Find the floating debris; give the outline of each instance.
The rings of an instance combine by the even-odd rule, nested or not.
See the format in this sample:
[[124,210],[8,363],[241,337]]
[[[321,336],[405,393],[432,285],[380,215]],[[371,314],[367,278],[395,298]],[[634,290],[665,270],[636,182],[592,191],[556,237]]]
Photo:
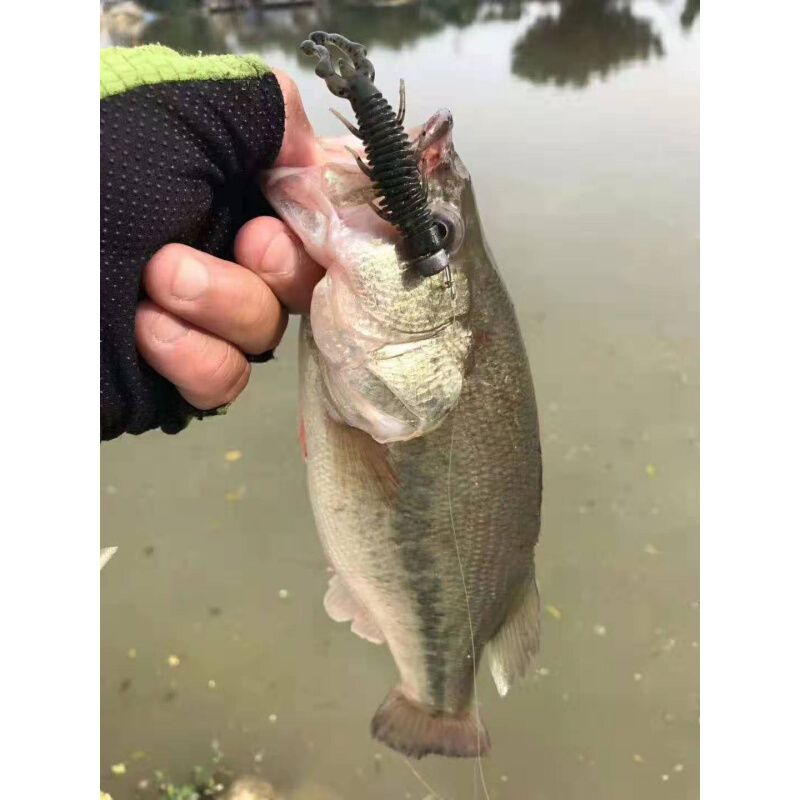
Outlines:
[[633,673],[633,677],[634,681],[639,682],[641,681],[643,677],[642,673]]
[[662,774],[661,779],[666,782],[667,781],[668,781],[670,776],[667,774]]
[[644,758],[639,754],[637,753],[633,755],[633,761],[638,764],[640,764],[644,763]]
[[598,623],[593,626],[593,630],[596,635],[602,637],[606,636],[607,632],[606,626]]
[[242,452],[239,450],[232,450],[227,452],[224,456],[224,460],[229,463],[233,463],[239,461],[242,457]]
[[219,741],[215,739],[211,741],[212,755],[212,763],[217,764],[223,759],[223,754],[221,750]]
[[127,652],[128,657],[131,659],[135,659],[137,655],[137,650],[134,648],[130,648]]
[[246,487],[242,486],[234,491],[230,491],[226,493],[225,498],[228,502],[234,503],[242,500],[244,496],[246,491]]
[[280,589],[278,593],[280,599],[286,599],[290,596],[288,590],[284,589]]
[[657,656],[660,655],[664,655],[672,651],[676,645],[677,641],[675,638],[669,638],[655,648],[651,651],[651,655]]
[[108,485],[107,487],[106,485],[106,493],[109,495],[116,495],[118,492],[118,488],[112,485]]
[[645,553],[651,556],[655,556],[660,555],[660,551],[652,544],[647,544],[643,549]]
[[147,779],[141,779],[137,784],[137,788],[142,791],[148,789],[151,782]]
[[145,556],[149,557],[153,555],[155,551],[155,547],[153,545],[149,545],[145,547],[143,551]]
[[268,719],[270,723],[275,723],[277,720],[277,715],[273,713],[269,715]]
[[257,763],[261,763],[263,760],[263,752],[259,751],[258,753],[254,754],[253,760]]
[[681,773],[684,769],[684,765],[679,763],[673,767],[673,771],[677,773]]
[[[259,778],[247,776],[236,779],[224,797],[224,800],[277,800],[278,796],[273,786],[267,782]],[[225,787],[218,785],[214,787],[214,791],[220,791]]]
[[126,767],[125,763],[121,763],[115,764],[111,766],[111,772],[117,776],[121,776],[126,774]]
[[650,463],[645,466],[644,470],[646,477],[653,478],[657,473],[657,468],[652,464]]
[[549,675],[550,673],[548,668],[544,667],[540,667],[537,671],[538,674],[545,677]]
[[508,776],[504,774],[500,776],[500,781],[503,783],[507,783],[508,781]]
[[167,660],[169,666],[174,668],[180,665],[180,658],[175,655],[170,655]]
[[554,619],[559,620],[562,618],[562,614],[561,610],[557,607],[553,605],[547,605],[546,610]]
[[100,570],[104,569],[103,568],[117,551],[118,547],[114,546],[114,547],[101,548],[100,553]]
[[214,690],[216,687],[216,681],[212,679],[209,679],[207,683],[209,689]]
[[695,641],[693,641],[691,642],[691,646],[694,650],[695,649],[699,648],[699,642]]
[[112,796],[106,792],[101,791],[100,794],[100,800],[113,800]]

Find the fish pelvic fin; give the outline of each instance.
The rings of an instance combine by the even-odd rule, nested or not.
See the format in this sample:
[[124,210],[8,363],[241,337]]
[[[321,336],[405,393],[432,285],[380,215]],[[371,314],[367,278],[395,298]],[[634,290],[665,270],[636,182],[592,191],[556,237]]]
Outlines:
[[534,576],[519,602],[511,608],[502,625],[487,644],[487,654],[491,673],[499,693],[503,698],[512,684],[524,678],[530,668],[539,649],[540,637],[540,602],[538,589]]
[[428,707],[407,697],[399,687],[395,687],[376,711],[371,724],[371,733],[374,738],[410,758],[419,758],[431,754],[453,757],[473,758],[488,754],[490,746],[488,733],[473,710],[460,714],[451,714]]
[[323,603],[326,611],[331,619],[337,622],[352,621],[351,630],[359,636],[375,644],[382,644],[386,641],[383,633],[366,607],[355,598],[346,586],[338,574],[334,574],[329,581],[329,587],[325,595]]

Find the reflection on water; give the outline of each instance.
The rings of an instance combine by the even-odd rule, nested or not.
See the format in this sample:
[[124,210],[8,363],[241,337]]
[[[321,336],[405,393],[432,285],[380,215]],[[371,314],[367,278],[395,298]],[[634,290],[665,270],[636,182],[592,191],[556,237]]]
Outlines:
[[[294,57],[299,43],[311,30],[347,31],[347,37],[371,47],[379,44],[395,51],[451,26],[460,29],[495,20],[516,21],[533,5],[541,9],[528,29],[513,46],[512,73],[534,82],[583,87],[628,63],[664,56],[664,42],[650,19],[636,15],[634,0],[435,0],[376,8],[367,0],[361,3],[331,0],[292,8],[267,9],[260,7],[225,13],[191,13],[189,0],[173,3],[162,0],[147,5],[160,13],[145,20],[129,18],[128,28],[122,18],[107,31],[108,44],[128,45],[166,41],[189,52],[244,52],[270,46]],[[700,11],[700,0],[686,0],[679,22],[685,30],[690,30]],[[300,60],[301,67],[312,71],[315,62]]]
[[699,15],[700,9],[700,0],[686,0],[684,9],[681,15],[680,20],[682,27],[687,30],[691,29],[696,19]]
[[552,82],[558,85],[586,86],[592,78],[605,76],[625,63],[662,56],[665,51],[660,37],[654,30],[649,20],[636,17],[629,5],[621,4],[616,0],[560,0],[556,14],[540,17],[514,47],[512,66],[514,73],[538,83]]
[[[465,2],[426,0],[401,7],[363,10],[336,1],[291,9],[208,15],[175,11],[163,0],[159,18],[146,20],[136,37],[195,52],[255,52],[294,75],[315,129],[325,136],[343,131],[327,110],[333,99],[297,46],[314,29],[336,30],[368,44],[381,87],[393,102],[400,77],[408,82],[408,123],[416,124],[444,105],[455,114],[455,145],[473,177],[486,235],[516,306],[532,365],[540,410],[545,481],[542,535],[538,558],[543,604],[543,649],[535,677],[501,701],[485,669],[479,678],[480,706],[494,745],[483,766],[492,800],[693,800],[699,795],[699,404],[698,279],[699,3],[682,0],[623,2]],[[251,384],[226,417],[193,424],[177,438],[153,433],[102,446],[102,545],[120,549],[102,573],[101,782],[116,800],[155,800],[154,770],[185,780],[220,747],[232,774],[255,773],[270,779],[285,800],[417,800],[432,796],[397,757],[369,740],[368,721],[396,677],[391,657],[328,619],[321,604],[328,577],[309,506],[297,437],[296,330],[289,330],[273,364],[255,366]],[[430,758],[418,768],[443,800],[473,798],[473,765]],[[105,31],[106,44],[129,35]],[[124,762],[125,776],[110,771]]]

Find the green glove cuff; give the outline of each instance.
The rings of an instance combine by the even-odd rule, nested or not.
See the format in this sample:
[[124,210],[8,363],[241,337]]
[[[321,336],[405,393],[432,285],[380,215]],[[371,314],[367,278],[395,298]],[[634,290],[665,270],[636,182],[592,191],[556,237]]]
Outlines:
[[270,68],[257,56],[214,55],[194,56],[183,55],[162,45],[147,45],[134,48],[108,48],[100,51],[100,99],[119,94],[141,86],[178,82],[205,80],[224,80],[260,77],[270,72]]

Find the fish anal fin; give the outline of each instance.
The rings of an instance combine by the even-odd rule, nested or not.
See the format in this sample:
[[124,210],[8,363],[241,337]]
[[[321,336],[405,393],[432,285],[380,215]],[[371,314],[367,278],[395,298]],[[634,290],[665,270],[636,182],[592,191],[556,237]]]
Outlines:
[[410,758],[421,758],[428,754],[473,758],[488,753],[490,745],[488,734],[473,710],[456,715],[430,708],[407,697],[399,687],[395,687],[389,694],[375,713],[371,725],[372,736],[397,751]]
[[326,611],[332,620],[339,622],[352,621],[351,630],[359,636],[375,644],[382,644],[386,641],[380,629],[370,613],[351,593],[338,575],[334,573],[329,582],[329,587],[325,595],[323,603]]
[[520,601],[511,608],[502,625],[487,644],[487,654],[491,673],[500,695],[505,696],[512,685],[526,676],[539,649],[540,633],[540,603],[538,590],[534,576],[524,593]]

